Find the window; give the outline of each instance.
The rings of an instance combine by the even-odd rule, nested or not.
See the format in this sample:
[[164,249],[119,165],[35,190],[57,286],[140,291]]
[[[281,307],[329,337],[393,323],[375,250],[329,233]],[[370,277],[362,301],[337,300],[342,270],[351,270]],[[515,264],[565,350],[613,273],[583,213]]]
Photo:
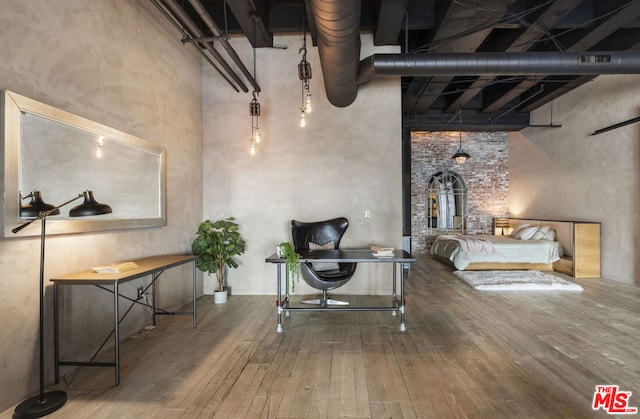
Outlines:
[[466,231],[467,207],[467,189],[463,179],[460,175],[452,171],[446,171],[433,174],[429,179],[426,192],[426,198],[427,236],[453,231],[464,234]]

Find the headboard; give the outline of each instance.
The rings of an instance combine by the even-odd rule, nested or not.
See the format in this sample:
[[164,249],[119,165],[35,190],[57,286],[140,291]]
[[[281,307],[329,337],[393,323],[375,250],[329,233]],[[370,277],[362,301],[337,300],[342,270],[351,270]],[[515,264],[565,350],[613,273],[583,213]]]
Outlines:
[[574,245],[574,222],[570,221],[554,221],[548,220],[526,219],[509,218],[509,232],[518,225],[524,223],[533,226],[538,226],[549,225],[556,233],[556,239],[562,246],[562,255],[567,256],[574,256],[575,252]]

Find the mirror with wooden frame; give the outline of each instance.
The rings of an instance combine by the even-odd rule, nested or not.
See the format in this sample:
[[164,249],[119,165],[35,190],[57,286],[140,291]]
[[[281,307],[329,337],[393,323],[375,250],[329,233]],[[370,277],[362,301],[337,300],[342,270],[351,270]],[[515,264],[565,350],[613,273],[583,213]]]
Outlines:
[[34,191],[39,191],[44,201],[53,205],[58,205],[88,190],[93,191],[96,200],[111,206],[113,213],[106,215],[77,218],[69,218],[69,208],[82,203],[82,200],[61,209],[61,213],[47,218],[47,234],[59,234],[120,229],[156,227],[166,225],[165,207],[165,150],[145,140],[6,90],[3,95],[2,151],[4,156],[2,169],[4,181],[3,185],[2,219],[4,236],[10,237],[41,234],[38,222],[14,235],[11,230],[26,219],[20,217],[20,207],[30,201],[22,199]]

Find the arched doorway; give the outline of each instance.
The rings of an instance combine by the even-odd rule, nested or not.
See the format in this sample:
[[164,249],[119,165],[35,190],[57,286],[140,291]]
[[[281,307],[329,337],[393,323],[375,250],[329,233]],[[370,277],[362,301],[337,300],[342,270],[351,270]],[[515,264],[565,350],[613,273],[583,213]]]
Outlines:
[[433,174],[429,179],[426,191],[426,214],[427,236],[453,232],[462,234],[466,233],[467,222],[467,189],[463,179],[458,173],[452,171],[444,170]]

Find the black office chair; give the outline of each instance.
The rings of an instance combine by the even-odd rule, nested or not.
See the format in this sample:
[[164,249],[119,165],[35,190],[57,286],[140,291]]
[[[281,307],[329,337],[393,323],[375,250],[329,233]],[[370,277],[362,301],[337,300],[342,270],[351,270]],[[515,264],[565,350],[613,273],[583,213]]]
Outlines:
[[[306,304],[333,305],[347,305],[350,303],[329,298],[327,292],[343,285],[349,281],[355,272],[357,263],[322,263],[318,264],[300,263],[300,270],[302,278],[311,286],[322,291],[322,298],[313,300],[301,301]],[[340,241],[348,226],[348,220],[344,218],[337,218],[319,222],[304,222],[292,220],[292,231],[293,243],[296,250],[324,246],[333,241],[333,248],[338,250]]]

